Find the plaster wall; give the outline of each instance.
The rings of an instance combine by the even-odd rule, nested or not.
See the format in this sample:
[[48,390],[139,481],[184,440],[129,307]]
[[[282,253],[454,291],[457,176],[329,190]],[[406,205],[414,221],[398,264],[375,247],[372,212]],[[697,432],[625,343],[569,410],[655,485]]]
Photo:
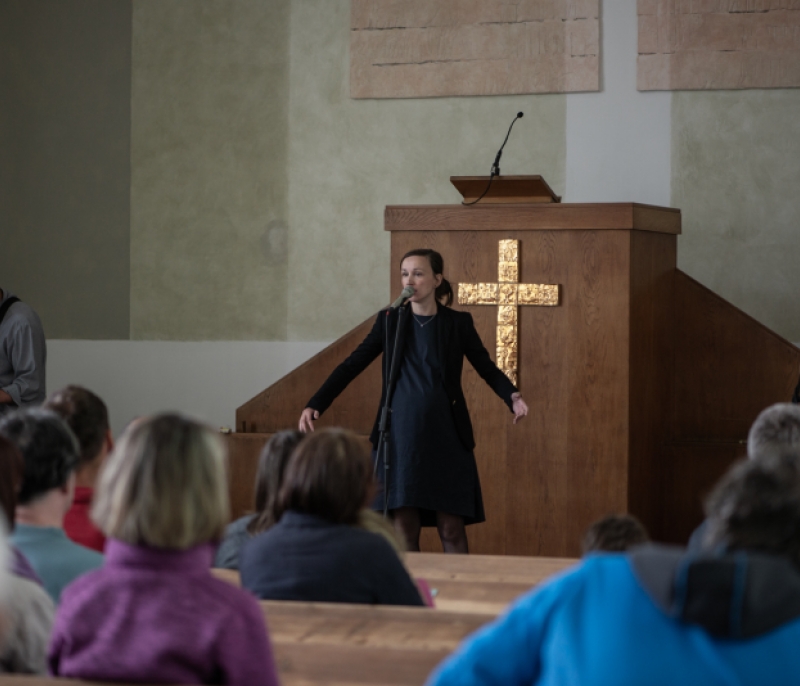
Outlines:
[[564,202],[637,202],[665,206],[670,206],[671,157],[671,92],[639,92],[636,87],[637,15],[637,0],[605,0],[601,5],[601,92],[570,94],[566,95],[566,184]]
[[526,115],[515,127],[500,164],[503,174],[542,174],[559,195],[565,187],[565,95],[439,98],[387,100],[351,100],[349,86],[350,0],[293,0],[291,10],[289,125],[289,300],[287,336],[289,340],[335,339],[386,304],[397,290],[399,266],[388,265],[390,238],[383,228],[383,213],[385,205],[455,203],[462,199],[449,182],[450,175],[487,175],[511,120],[519,109]]
[[127,1],[77,0],[50,2],[43,0],[0,1],[0,288],[10,289],[36,309],[49,336],[79,339],[127,338],[129,334],[130,136],[131,3]]
[[280,340],[285,338],[286,320],[288,39],[289,0],[137,0],[133,7],[131,106],[131,338],[153,340]]
[[673,93],[672,105],[672,203],[683,211],[683,233],[678,242],[678,265],[693,277],[789,340],[800,341],[800,288],[798,227],[800,223],[800,196],[797,189],[800,172],[800,89]]
[[176,410],[205,421],[214,427],[234,427],[236,408],[324,348],[328,342],[305,342],[301,343],[238,341],[180,342],[150,341],[82,341],[49,339],[48,344],[48,392],[72,383],[82,385],[99,394],[108,405],[112,430],[117,436],[132,418],[162,411]]

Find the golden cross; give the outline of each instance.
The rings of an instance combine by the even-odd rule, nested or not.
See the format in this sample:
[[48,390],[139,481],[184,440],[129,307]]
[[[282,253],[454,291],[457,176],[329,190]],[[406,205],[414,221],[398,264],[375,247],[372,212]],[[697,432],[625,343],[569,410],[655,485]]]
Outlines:
[[458,283],[458,303],[462,305],[498,305],[498,319],[496,339],[496,364],[514,384],[518,385],[518,306],[557,306],[559,302],[559,286],[543,284],[519,284],[519,241],[514,239],[499,240],[498,283]]

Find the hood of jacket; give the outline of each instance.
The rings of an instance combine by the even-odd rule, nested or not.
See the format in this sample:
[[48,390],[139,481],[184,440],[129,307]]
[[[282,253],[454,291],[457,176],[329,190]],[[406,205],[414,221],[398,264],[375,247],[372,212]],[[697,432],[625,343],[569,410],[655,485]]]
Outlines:
[[800,572],[789,559],[781,556],[747,552],[689,554],[682,548],[648,545],[633,550],[628,556],[636,578],[657,606],[666,614],[681,621],[699,626],[715,637],[738,639],[752,638],[768,632],[800,616]]

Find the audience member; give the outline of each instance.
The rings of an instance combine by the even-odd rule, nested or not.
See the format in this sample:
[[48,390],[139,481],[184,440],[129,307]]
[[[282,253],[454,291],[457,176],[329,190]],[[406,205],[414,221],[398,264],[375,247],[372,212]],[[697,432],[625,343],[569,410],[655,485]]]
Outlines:
[[19,407],[25,407],[40,404],[45,398],[46,345],[44,333],[40,319],[33,309],[8,290],[0,289],[0,416],[8,413]]
[[89,513],[99,470],[106,458],[113,448],[113,439],[109,424],[107,407],[99,397],[90,391],[79,386],[70,385],[54,393],[46,400],[44,407],[52,410],[66,422],[78,440],[80,448],[80,458],[76,473],[76,485],[73,503],[64,520],[64,529],[68,537],[75,542],[99,552],[103,552],[105,541],[104,536],[90,520]]
[[24,409],[0,418],[0,434],[12,442],[23,455],[24,473],[17,499],[15,528],[11,538],[13,544],[29,561],[54,601],[58,603],[62,589],[80,575],[102,565],[102,555],[70,541],[62,530],[64,517],[72,502],[79,451],[77,441],[65,423],[52,411],[41,409]]
[[[2,606],[2,624],[4,631],[0,644],[0,673],[45,673],[47,647],[55,609],[53,602],[25,558],[12,546],[7,546],[2,525],[0,525],[3,539],[0,548],[3,558],[8,557],[8,576],[4,578],[9,592]],[[0,500],[9,528],[13,530],[16,494],[22,481],[23,462],[18,450],[6,438],[0,437]],[[6,565],[0,562],[0,574],[6,575]]]
[[635,517],[628,514],[622,515],[609,515],[593,523],[586,532],[582,544],[582,551],[584,555],[593,552],[624,552],[633,547],[647,543],[650,539],[644,525]]
[[[747,458],[753,460],[757,460],[784,454],[793,454],[800,460],[800,405],[785,403],[778,403],[767,408],[760,413],[751,427],[748,434],[747,449]],[[688,551],[699,552],[704,546],[704,540],[708,530],[708,521],[704,520],[691,535],[687,547]]]
[[279,520],[272,528],[247,542],[242,550],[241,569],[242,584],[260,598],[269,599],[404,605],[424,605],[421,596],[396,553],[384,537],[358,527],[360,512],[370,501],[373,494],[371,461],[359,439],[351,432],[328,428],[307,436],[291,455],[278,497],[276,511]]
[[222,536],[229,514],[224,446],[213,430],[176,414],[164,414],[131,423],[101,472],[92,517],[107,536],[105,566],[81,578],[65,590],[56,619],[48,662],[53,675],[93,680],[156,683],[218,683],[253,686],[278,684],[272,653],[261,609],[251,595],[210,575],[214,546]]
[[[21,486],[24,472],[24,464],[21,454],[14,444],[0,434],[0,504],[10,531],[14,531],[17,496]],[[10,570],[15,574],[23,577],[42,585],[41,580],[23,554],[9,542],[9,546],[12,557]]]
[[274,518],[275,505],[278,492],[283,480],[286,465],[292,452],[305,435],[295,430],[286,430],[277,433],[271,437],[262,450],[258,461],[254,499],[255,513],[237,519],[228,526],[223,539],[216,553],[214,566],[220,568],[239,569],[239,559],[242,546],[249,538],[267,530],[275,523]]
[[471,637],[435,671],[428,683],[437,686],[449,684],[662,684],[796,684],[800,678],[800,659],[796,650],[800,639],[800,472],[796,459],[771,458],[742,462],[725,476],[708,501],[709,551],[699,557],[674,547],[643,546],[626,555],[590,556],[579,565],[522,597],[507,614]]

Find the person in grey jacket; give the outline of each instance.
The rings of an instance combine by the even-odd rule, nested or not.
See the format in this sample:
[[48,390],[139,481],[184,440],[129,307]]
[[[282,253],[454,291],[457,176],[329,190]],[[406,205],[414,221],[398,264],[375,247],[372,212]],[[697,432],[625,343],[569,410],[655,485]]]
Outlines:
[[41,404],[45,398],[45,382],[46,348],[45,337],[41,321],[34,310],[8,290],[0,289],[0,416],[16,408]]

